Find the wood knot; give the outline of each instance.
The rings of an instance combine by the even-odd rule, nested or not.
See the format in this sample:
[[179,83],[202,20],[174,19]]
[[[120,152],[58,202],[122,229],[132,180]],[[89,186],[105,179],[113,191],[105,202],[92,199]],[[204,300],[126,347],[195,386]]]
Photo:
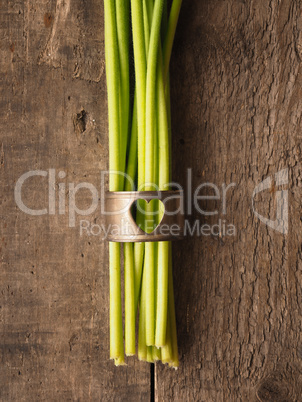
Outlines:
[[52,24],[53,18],[51,14],[52,13],[47,12],[46,14],[45,12],[44,19],[44,24],[48,29]]
[[265,379],[263,381],[260,385],[256,394],[259,401],[264,402],[293,402],[294,400],[291,390],[291,386],[286,379],[281,373],[276,372],[271,375]]
[[76,133],[81,134],[85,132],[87,128],[88,120],[88,113],[84,110],[83,109],[78,113],[77,113],[75,117],[73,122]]

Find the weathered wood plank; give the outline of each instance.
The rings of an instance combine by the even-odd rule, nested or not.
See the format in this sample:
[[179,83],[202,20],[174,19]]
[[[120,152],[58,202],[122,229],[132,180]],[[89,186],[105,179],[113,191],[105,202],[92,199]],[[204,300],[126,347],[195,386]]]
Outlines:
[[[228,192],[226,216],[221,214],[221,202],[203,202],[203,208],[213,211],[219,208],[219,215],[203,217],[195,212],[193,218],[212,225],[220,218],[236,226],[237,236],[218,238],[207,236],[188,239],[174,248],[175,260],[174,265],[180,356],[180,367],[177,372],[156,365],[156,400],[161,401],[300,401],[302,393],[301,330],[301,227],[300,215],[301,177],[301,115],[302,111],[301,40],[301,1],[202,1],[198,0],[184,3],[174,51],[171,76],[174,153],[174,179],[186,184],[184,167],[193,168],[193,190],[202,182],[210,182],[218,185],[236,183],[234,189]],[[284,168],[289,168],[289,233],[285,236],[265,226],[253,215],[251,200],[255,185]],[[257,211],[273,220],[276,219],[276,199],[278,188],[273,186],[257,199]]]
[[[301,394],[301,224],[300,220],[301,102],[301,7],[299,1],[269,2],[199,1],[184,3],[172,65],[173,127],[175,180],[186,183],[184,167],[193,168],[193,189],[203,182],[237,184],[228,194],[226,221],[236,225],[236,238],[201,237],[187,240],[175,248],[175,278],[181,366],[177,372],[156,366],[156,400],[253,401],[298,401]],[[98,236],[79,236],[79,216],[75,228],[68,228],[68,214],[59,216],[57,207],[55,215],[28,216],[16,207],[13,190],[17,179],[28,170],[53,168],[66,173],[66,178],[57,180],[56,185],[88,181],[100,191],[100,170],[107,168],[107,129],[102,20],[102,4],[96,1],[33,1],[3,1],[0,6],[1,133],[0,145],[1,217],[1,363],[0,396],[5,400],[149,400],[149,366],[132,361],[127,369],[115,369],[108,360],[108,301],[107,246]],[[289,233],[286,237],[269,229],[254,217],[251,207],[251,195],[256,184],[285,167],[289,168]],[[24,189],[23,198],[30,207],[47,208],[48,193],[47,179],[35,178]],[[274,188],[260,204],[269,205],[260,212],[275,219]],[[77,199],[79,207],[85,208],[92,202],[88,192],[82,191]],[[99,209],[86,219],[101,224]],[[202,223],[216,224],[217,216],[203,218]],[[221,203],[208,203],[203,206],[208,209],[221,208]]]
[[[1,131],[0,136],[0,211],[1,221],[0,258],[1,262],[0,299],[1,366],[0,371],[0,399],[7,401],[65,400],[92,401],[150,400],[150,366],[130,359],[128,368],[115,368],[109,359],[108,310],[109,306],[107,244],[98,236],[80,235],[80,216],[76,217],[75,228],[69,227],[68,204],[70,192],[67,184],[86,182],[93,184],[100,195],[101,188],[100,171],[106,170],[108,161],[106,88],[104,71],[103,4],[96,0],[18,1],[8,0],[0,3],[0,92]],[[27,215],[18,208],[14,199],[14,188],[19,176],[31,170],[48,170],[56,169],[56,183],[52,187],[56,192],[56,207],[53,215],[33,216]],[[23,185],[22,198],[29,208],[48,208],[48,177],[34,177]],[[65,183],[66,213],[59,216],[58,203],[58,183]],[[87,208],[91,203],[90,191],[81,189],[75,199],[79,208]],[[103,223],[99,206],[94,213],[83,218],[97,224]],[[59,171],[65,172],[66,178],[58,178]]]

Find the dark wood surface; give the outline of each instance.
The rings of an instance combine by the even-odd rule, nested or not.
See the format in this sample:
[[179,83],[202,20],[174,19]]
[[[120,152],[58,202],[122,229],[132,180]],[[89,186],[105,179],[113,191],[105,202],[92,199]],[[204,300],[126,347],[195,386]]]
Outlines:
[[[0,143],[1,163],[0,167],[1,193],[1,249],[0,330],[1,336],[0,401],[127,401],[150,400],[150,367],[130,358],[128,368],[117,369],[109,359],[109,288],[107,242],[102,242],[100,236],[80,236],[78,216],[75,228],[68,228],[68,205],[65,215],[58,215],[58,204],[55,215],[31,216],[20,211],[14,200],[14,186],[20,176],[30,170],[56,169],[56,191],[59,183],[92,183],[101,192],[101,170],[107,170],[108,158],[106,86],[104,68],[103,3],[98,1],[13,1],[0,2],[1,18],[1,126]],[[47,178],[28,179],[22,196],[25,203],[32,208],[47,208],[48,190]],[[90,192],[83,190],[78,192],[77,203],[80,208],[87,208],[91,202]],[[94,214],[83,218],[99,225],[103,222],[99,206]],[[66,172],[66,179],[57,179],[60,171]],[[65,196],[68,202],[68,188]]]
[[[192,168],[194,190],[200,183],[237,184],[227,194],[227,214],[221,215],[221,202],[203,204],[205,209],[220,211],[218,216],[204,217],[194,212],[191,220],[197,219],[204,223],[215,224],[219,218],[236,226],[236,237],[201,236],[187,239],[174,247],[174,275],[180,359],[180,368],[176,371],[156,364],[154,395],[156,401],[300,401],[302,393],[301,297],[302,293],[301,203],[302,23],[301,1],[218,1],[193,0],[184,2],[172,60],[173,177],[186,187],[186,169]],[[57,207],[54,215],[30,216],[19,210],[14,199],[14,187],[19,177],[27,171],[56,169],[56,191],[60,182],[66,184],[66,203],[69,198],[68,183],[92,183],[101,195],[100,171],[108,167],[107,110],[104,59],[103,2],[95,0],[34,0],[18,1],[6,0],[0,3],[0,125],[0,262],[0,330],[1,336],[0,401],[129,401],[150,401],[152,382],[150,366],[129,358],[127,367],[115,368],[109,360],[108,307],[108,248],[100,236],[80,236],[80,215],[76,219],[76,227],[69,227],[68,207],[65,215],[59,215]],[[253,215],[251,199],[255,185],[284,168],[289,169],[289,232],[285,236],[265,226]],[[33,208],[46,208],[48,200],[48,178],[36,177],[24,185],[23,200]],[[257,205],[262,214],[274,219],[277,188],[272,188]],[[77,206],[85,209],[91,202],[89,191],[82,190],[77,196]],[[86,219],[92,223],[103,224],[100,207]],[[57,178],[60,171],[66,172],[66,179]]]
[[[219,216],[204,217],[203,223],[215,224],[219,217],[236,226],[237,234],[235,238],[195,237],[175,246],[174,272],[176,287],[176,300],[180,355],[180,369],[176,372],[156,366],[156,400],[199,401],[302,401],[301,308],[301,149],[302,77],[301,72],[302,48],[301,1],[202,1],[184,2],[172,64],[172,95],[174,179],[186,184],[184,166],[193,168],[193,189],[201,182],[215,183],[221,190],[221,183],[237,183],[232,192],[227,192],[227,216],[221,214],[221,202],[205,204],[205,210],[220,210]],[[284,168],[289,169],[289,232],[285,237],[262,223],[253,215],[251,199],[255,185]],[[276,189],[273,185],[256,203],[258,212],[274,220],[276,212]]]

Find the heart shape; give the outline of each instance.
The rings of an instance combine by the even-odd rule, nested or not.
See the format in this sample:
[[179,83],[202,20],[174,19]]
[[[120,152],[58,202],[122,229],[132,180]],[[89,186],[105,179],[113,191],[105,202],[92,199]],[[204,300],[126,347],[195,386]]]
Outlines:
[[[131,212],[134,222],[137,222],[137,224],[146,234],[150,234],[154,232],[161,223],[164,215],[165,209],[164,203],[160,200],[156,199],[153,199],[149,201],[144,199],[139,199],[132,205]],[[140,219],[140,222],[137,220]]]

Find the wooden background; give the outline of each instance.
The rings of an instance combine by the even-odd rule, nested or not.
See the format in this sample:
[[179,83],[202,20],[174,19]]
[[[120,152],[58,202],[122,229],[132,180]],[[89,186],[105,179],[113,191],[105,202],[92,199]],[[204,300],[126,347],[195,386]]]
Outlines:
[[[79,235],[80,215],[74,228],[68,227],[68,207],[64,215],[59,215],[57,207],[54,215],[30,216],[19,210],[14,199],[14,187],[19,177],[28,171],[56,169],[56,191],[60,182],[66,184],[66,202],[68,202],[68,183],[90,182],[97,188],[101,198],[100,172],[108,167],[106,87],[104,65],[103,2],[98,0],[2,0],[0,4],[0,228],[0,332],[1,336],[0,401],[147,401],[153,398],[158,401],[302,401],[302,259],[301,224],[302,2],[298,0],[198,0],[184,1],[172,61],[171,78],[172,86],[174,179],[186,186],[186,168],[193,168],[193,189],[203,182],[236,184],[227,196],[227,216],[221,215],[221,202],[205,204],[206,208],[220,211],[220,216],[204,217],[193,215],[204,223],[216,224],[218,217],[236,225],[236,237],[191,237],[174,247],[174,271],[180,358],[180,367],[177,372],[156,364],[154,374],[148,365],[129,358],[127,367],[115,368],[109,358],[108,315],[108,249],[100,236]],[[285,236],[265,226],[252,214],[251,197],[254,187],[262,180],[284,168],[289,170],[289,233]],[[48,179],[37,177],[28,181],[22,194],[23,200],[33,208],[46,208],[48,200]],[[262,214],[274,219],[276,190],[273,186],[258,205]],[[84,190],[78,193],[77,206],[85,208],[92,202],[89,192]],[[102,224],[103,220],[99,208],[87,218],[91,223]],[[57,178],[60,171],[66,172],[66,179]]]

